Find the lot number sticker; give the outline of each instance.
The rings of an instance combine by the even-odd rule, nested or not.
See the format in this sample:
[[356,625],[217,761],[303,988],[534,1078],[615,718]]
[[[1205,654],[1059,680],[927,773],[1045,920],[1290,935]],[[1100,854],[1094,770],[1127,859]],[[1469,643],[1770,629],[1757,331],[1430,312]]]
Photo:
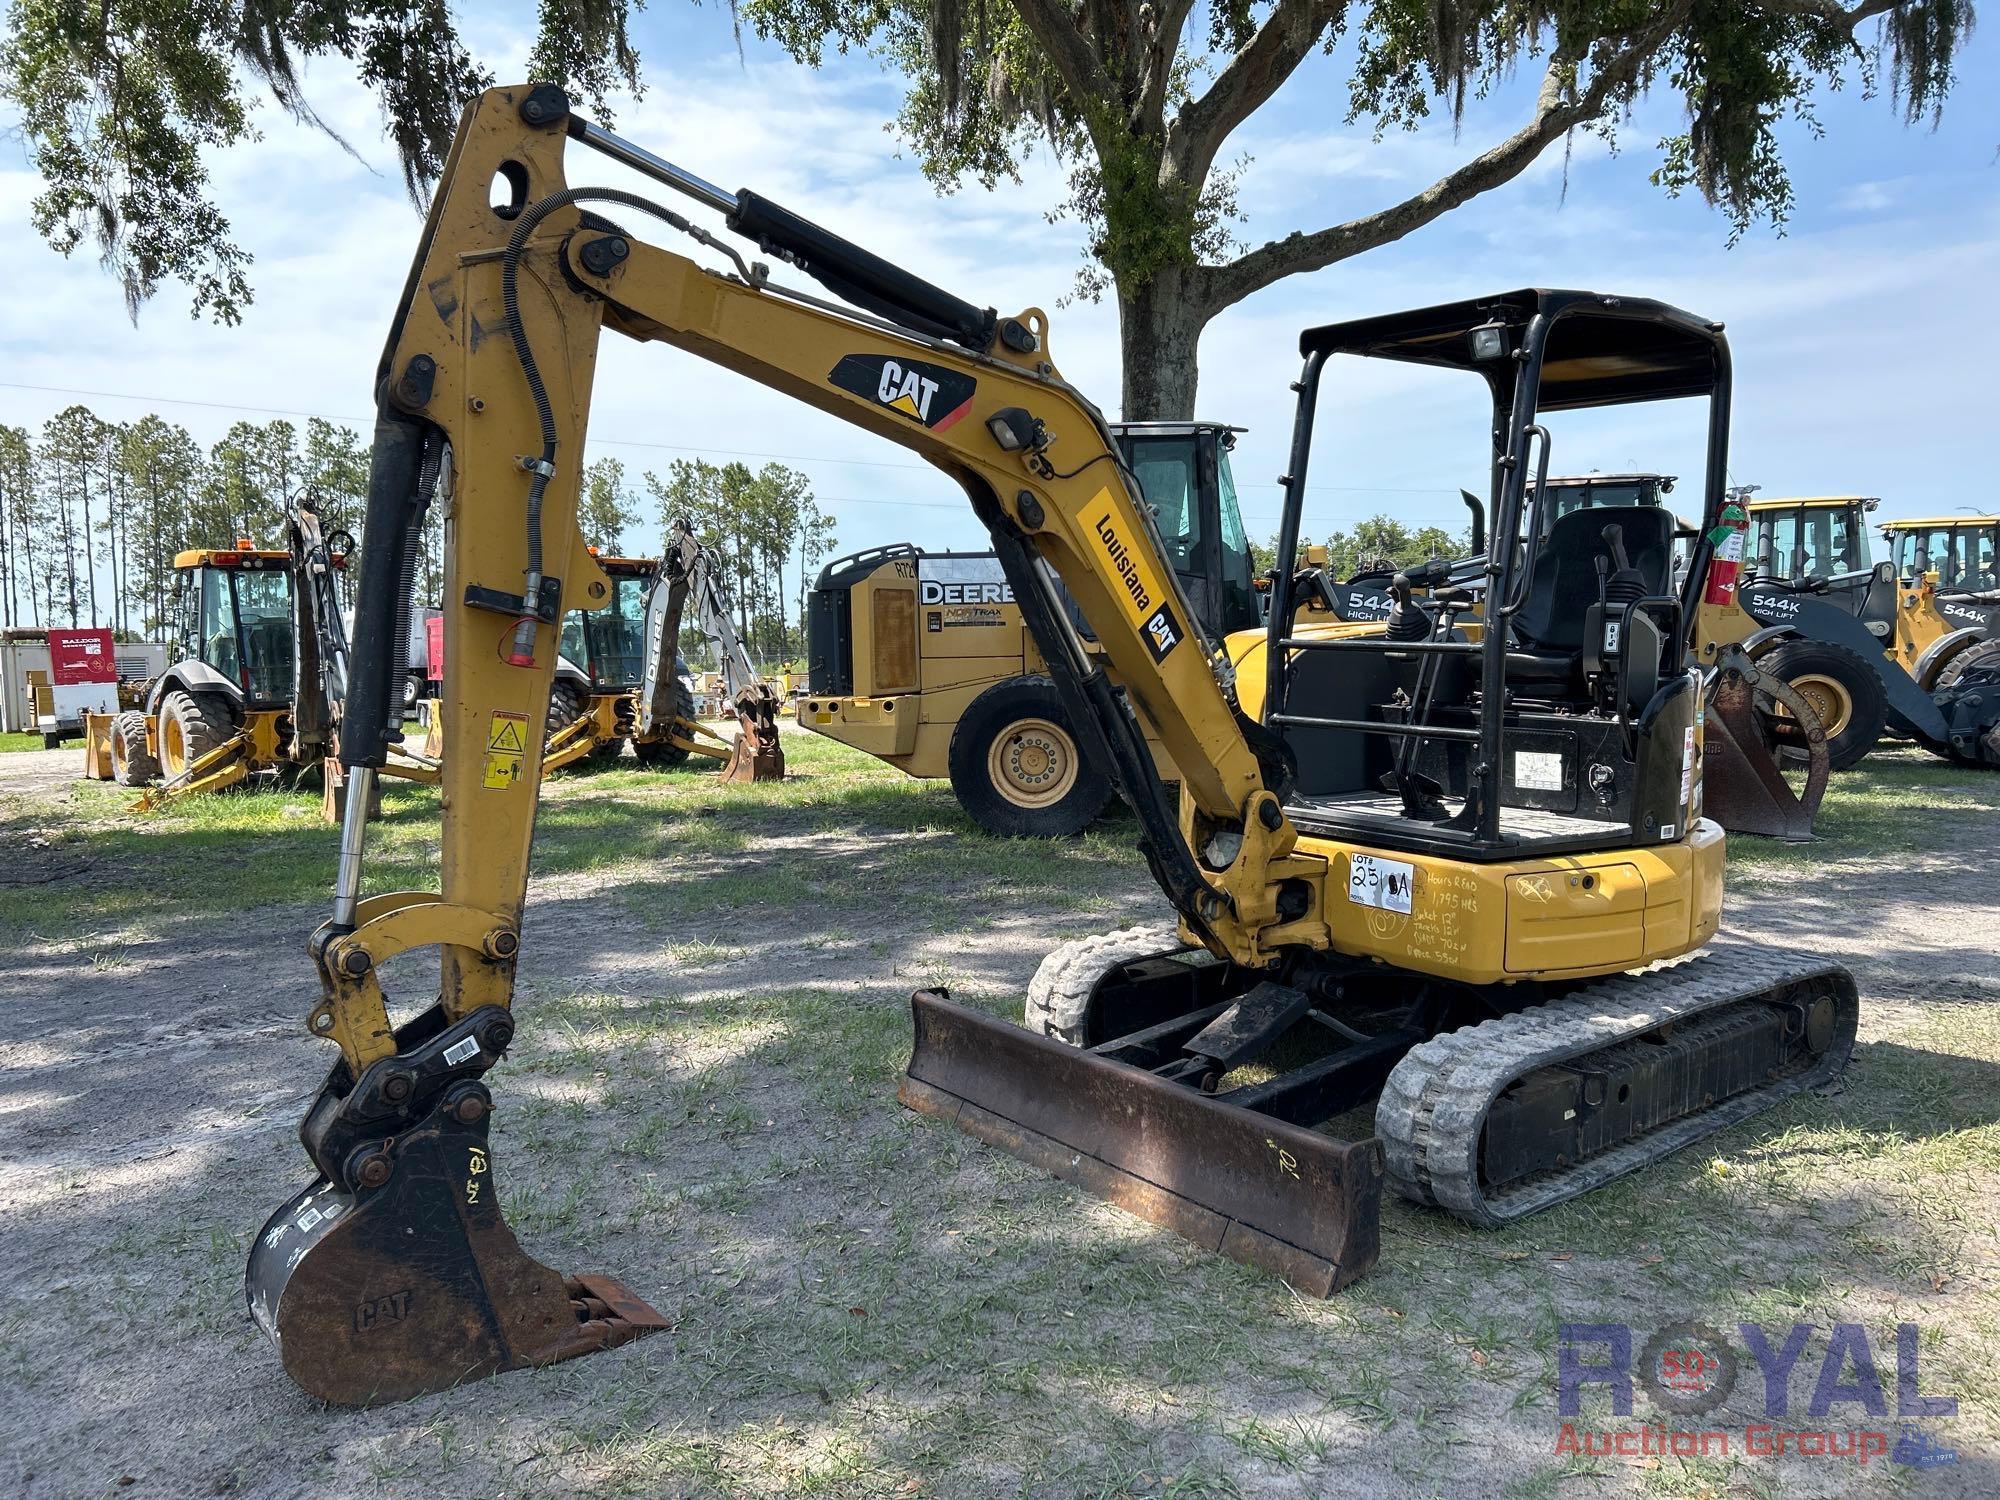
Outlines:
[[1410,914],[1412,906],[1413,865],[1364,854],[1350,855],[1349,898],[1354,903],[1391,912]]

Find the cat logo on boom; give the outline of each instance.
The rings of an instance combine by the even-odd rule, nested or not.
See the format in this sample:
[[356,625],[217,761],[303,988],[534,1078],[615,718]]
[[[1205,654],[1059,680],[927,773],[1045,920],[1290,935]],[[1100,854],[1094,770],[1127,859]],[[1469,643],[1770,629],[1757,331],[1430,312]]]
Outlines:
[[828,377],[830,383],[846,392],[876,403],[934,431],[946,431],[969,412],[977,381],[961,372],[923,362],[880,355],[851,354],[842,358]]

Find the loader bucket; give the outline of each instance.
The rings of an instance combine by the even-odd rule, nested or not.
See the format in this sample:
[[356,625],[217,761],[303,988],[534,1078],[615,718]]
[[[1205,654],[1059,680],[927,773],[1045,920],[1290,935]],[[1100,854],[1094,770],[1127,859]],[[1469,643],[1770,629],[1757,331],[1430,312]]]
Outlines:
[[897,1097],[909,1108],[951,1122],[975,1137],[1208,1249],[1275,1274],[1302,1291],[1326,1297],[1351,1283],[1376,1263],[1384,1158],[1379,1140],[1344,1141],[1216,1100],[1132,1066],[1068,1046],[952,1001],[943,991],[919,991],[911,997],[915,1032],[912,1056]]
[[388,1146],[386,1179],[354,1190],[321,1177],[270,1217],[252,1247],[246,1271],[246,1295],[253,1318],[278,1346],[286,1372],[311,1395],[336,1404],[364,1406],[396,1401],[522,1367],[545,1365],[605,1349],[668,1326],[665,1319],[614,1278],[566,1278],[522,1252],[500,1209],[488,1140],[490,1097],[482,1085],[466,1081],[446,1092],[435,1111]]
[[[1704,741],[1703,812],[1729,832],[1772,837],[1791,842],[1809,842],[1830,771],[1826,735],[1811,707],[1793,687],[1773,673],[1760,673],[1745,654],[1732,646],[1721,653],[1710,688]],[[1803,734],[1807,756],[1805,787],[1796,793],[1783,776],[1759,721],[1755,700],[1759,692],[1784,705]]]

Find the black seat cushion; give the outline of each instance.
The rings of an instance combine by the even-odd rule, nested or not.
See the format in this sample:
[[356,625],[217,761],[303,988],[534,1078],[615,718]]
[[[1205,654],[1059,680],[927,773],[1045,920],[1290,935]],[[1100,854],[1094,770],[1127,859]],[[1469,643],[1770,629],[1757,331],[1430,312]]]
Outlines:
[[1602,533],[1613,524],[1620,528],[1628,561],[1641,578],[1649,595],[1667,594],[1671,575],[1674,517],[1665,508],[1649,506],[1585,508],[1558,518],[1536,555],[1522,609],[1515,617],[1513,631],[1518,647],[1537,657],[1580,655],[1586,611],[1598,600],[1597,557],[1611,555]]

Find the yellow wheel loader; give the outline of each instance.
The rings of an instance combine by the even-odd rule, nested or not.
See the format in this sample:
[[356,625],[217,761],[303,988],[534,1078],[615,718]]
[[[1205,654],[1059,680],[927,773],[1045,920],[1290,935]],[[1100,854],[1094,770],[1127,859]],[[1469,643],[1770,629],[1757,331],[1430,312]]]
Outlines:
[[[502,1214],[487,1075],[505,1055],[542,758],[539,736],[512,734],[545,712],[565,604],[607,586],[575,523],[596,348],[606,331],[683,349],[918,453],[958,484],[984,525],[1086,752],[1134,808],[1144,857],[1165,898],[1159,926],[1058,946],[1031,985],[1025,1028],[921,992],[903,1100],[1315,1295],[1346,1286],[1376,1261],[1380,1194],[1391,1189],[1479,1224],[1504,1223],[1618,1176],[1838,1074],[1854,1041],[1858,996],[1845,970],[1803,953],[1706,947],[1723,906],[1724,834],[1702,815],[1702,683],[1683,666],[1684,631],[1713,550],[1704,537],[1678,593],[1654,562],[1660,511],[1624,507],[1523,526],[1527,480],[1548,467],[1550,414],[1638,400],[1707,400],[1706,520],[1725,502],[1730,355],[1719,324],[1644,299],[1530,290],[1307,330],[1279,556],[1295,555],[1322,373],[1344,355],[1428,363],[1486,382],[1495,402],[1491,491],[1496,533],[1536,539],[1423,605],[1424,628],[1366,640],[1294,621],[1292,576],[1280,571],[1268,626],[1221,641],[1204,634],[1102,415],[1060,376],[1042,311],[1005,317],[964,301],[751,191],[728,192],[575,114],[561,90],[545,85],[489,89],[462,118],[381,362],[345,754],[361,784],[387,759],[393,640],[409,591],[397,545],[448,467],[441,890],[362,895],[366,826],[349,801],[330,916],[309,942],[320,985],[304,1024],[338,1054],[300,1129],[315,1177],[256,1235],[245,1277],[248,1306],[295,1381],[331,1402],[380,1402],[607,1348],[666,1325],[621,1281],[561,1275],[521,1250]],[[633,190],[568,184],[570,146],[600,153],[721,218],[729,240]],[[436,1001],[396,1025],[379,977],[389,960],[428,947],[439,954]],[[1312,1127],[1378,1095],[1375,1136],[1341,1141]],[[637,235],[644,223],[717,251],[720,272]],[[1170,801],[1139,725],[1142,712],[1172,755],[1182,790]],[[734,238],[820,282],[801,289],[735,250]]]
[[[1114,796],[1109,778],[1089,762],[995,553],[930,552],[902,543],[834,559],[823,570],[807,602],[809,685],[795,712],[800,725],[872,754],[913,777],[948,777],[959,804],[978,825],[1001,836],[1060,836],[1079,832],[1101,814]],[[1143,490],[1169,565],[1211,638],[1254,627],[1260,620],[1249,544],[1240,516],[1229,456],[1240,428],[1208,422],[1109,423],[1122,462]],[[1177,780],[1171,757],[1150,727],[1147,734],[1163,779]]]
[[1755,641],[1773,665],[1811,700],[1826,730],[1835,770],[1856,764],[1886,731],[1900,734],[1959,764],[2000,768],[2000,648],[1991,635],[2000,600],[1993,569],[1996,522],[1991,518],[1899,522],[1885,527],[1893,557],[1877,561],[1870,556],[1868,516],[1880,502],[1870,497],[1832,496],[1751,500],[1754,571],[1739,590],[1742,607],[1760,628]]

